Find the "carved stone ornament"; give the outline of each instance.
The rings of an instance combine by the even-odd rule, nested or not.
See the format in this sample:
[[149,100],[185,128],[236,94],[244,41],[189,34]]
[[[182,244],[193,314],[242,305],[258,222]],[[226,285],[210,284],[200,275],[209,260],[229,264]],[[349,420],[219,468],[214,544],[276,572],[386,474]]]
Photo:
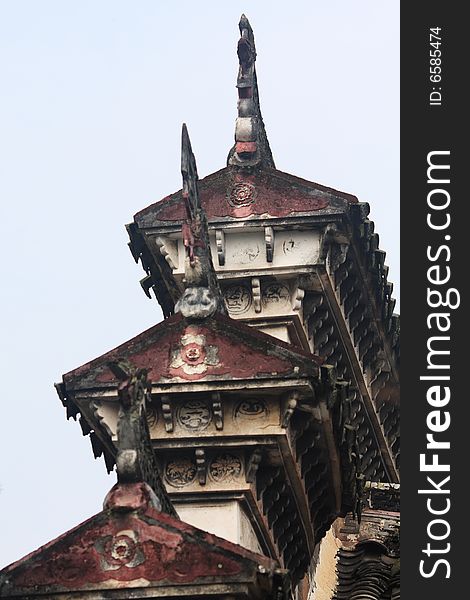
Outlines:
[[173,349],[170,365],[172,375],[180,377],[184,379],[198,378],[204,376],[210,366],[216,366],[219,364],[218,351],[217,347],[206,343],[206,337],[202,334],[198,333],[198,329],[189,327],[181,338],[179,346]]
[[244,207],[254,203],[258,194],[254,185],[246,182],[240,182],[238,183],[234,184],[229,193],[228,200],[230,205],[236,207]]
[[225,289],[224,297],[229,314],[233,314],[235,315],[242,314],[250,309],[252,301],[251,291],[245,285],[235,285]]
[[150,429],[154,427],[155,427],[158,422],[158,414],[157,409],[154,405],[150,404],[148,404],[146,410],[146,415],[147,423]]
[[294,292],[292,306],[292,310],[297,311],[299,311],[302,306],[302,301],[305,295],[305,291],[301,288],[297,286]]
[[130,568],[135,568],[144,562],[145,558],[139,544],[138,536],[137,532],[129,530],[124,530],[113,535],[105,536],[98,539],[95,543],[95,547],[97,551],[101,556],[101,566],[104,571],[114,571],[123,567]]
[[195,452],[195,457],[197,473],[198,481],[200,485],[206,485],[207,470],[206,457],[205,450],[201,448],[197,448]]
[[235,418],[244,418],[263,417],[267,415],[268,411],[265,403],[262,400],[254,399],[252,400],[244,400],[238,404],[235,410]]
[[180,425],[186,429],[192,431],[200,431],[205,429],[211,421],[211,412],[209,406],[204,401],[196,400],[192,400],[184,404],[178,409],[177,418]]
[[[184,317],[198,319],[207,318],[213,315],[217,309],[217,299],[208,287],[187,287],[175,306],[175,312],[180,312]],[[197,260],[195,264],[198,264]]]
[[261,287],[260,278],[256,277],[251,278],[252,288],[252,293],[254,306],[256,314],[261,312]]
[[214,422],[215,426],[217,430],[223,430],[224,422],[224,412],[223,405],[221,401],[221,397],[219,392],[214,392],[212,395],[212,410]]
[[222,482],[226,483],[235,481],[242,473],[242,463],[239,457],[228,454],[224,454],[218,456],[210,462],[209,473],[212,480],[216,482]]
[[174,429],[173,416],[172,404],[170,398],[170,396],[166,395],[162,395],[161,400],[162,412],[165,429],[167,433],[171,433]]
[[289,289],[286,285],[276,283],[268,286],[263,290],[262,298],[262,302],[264,306],[279,306],[277,307],[289,306],[291,298]]
[[165,478],[170,485],[174,487],[183,487],[190,484],[195,480],[197,471],[196,465],[188,459],[182,458],[168,462],[165,471]]

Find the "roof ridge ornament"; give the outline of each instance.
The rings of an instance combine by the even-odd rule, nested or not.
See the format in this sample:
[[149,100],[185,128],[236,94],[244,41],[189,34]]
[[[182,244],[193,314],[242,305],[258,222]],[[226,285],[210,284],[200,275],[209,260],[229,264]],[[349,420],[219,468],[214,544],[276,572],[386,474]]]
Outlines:
[[185,267],[185,290],[175,307],[175,312],[180,312],[185,318],[203,319],[211,316],[216,312],[227,314],[225,303],[217,278],[212,259],[208,229],[207,219],[199,197],[198,184],[198,176],[195,158],[192,149],[186,124],[182,125],[182,133],[181,171],[183,180],[182,196],[185,205],[187,218],[182,227],[183,243],[186,250]]
[[241,36],[238,42],[237,51],[239,62],[239,70],[237,79],[238,97],[238,117],[236,121],[235,136],[235,144],[229,153],[228,165],[242,167],[265,166],[275,168],[275,166],[261,113],[260,106],[255,65],[256,57],[256,50],[253,31],[247,18],[243,13],[240,19],[239,26]]
[[120,407],[117,428],[117,443],[116,466],[118,485],[113,488],[105,501],[106,506],[116,505],[116,499],[127,495],[119,493],[119,485],[145,483],[150,487],[152,501],[155,508],[173,516],[178,517],[176,512],[170,500],[160,476],[157,463],[150,436],[146,413],[146,404],[150,402],[150,396],[151,382],[147,379],[148,370],[134,367],[130,362],[123,359],[108,362],[108,366],[120,382],[118,389],[118,396]]

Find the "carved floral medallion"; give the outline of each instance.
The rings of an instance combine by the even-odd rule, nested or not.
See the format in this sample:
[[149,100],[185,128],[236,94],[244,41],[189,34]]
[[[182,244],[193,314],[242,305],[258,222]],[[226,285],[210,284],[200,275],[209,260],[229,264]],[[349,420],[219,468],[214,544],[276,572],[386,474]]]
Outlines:
[[184,458],[176,459],[167,463],[165,471],[165,478],[169,484],[175,487],[182,487],[191,484],[195,479],[197,470],[195,464],[188,459]]
[[235,481],[239,477],[242,472],[242,464],[240,458],[234,455],[228,454],[224,454],[218,456],[212,460],[209,466],[209,474],[212,480],[216,482],[222,482],[226,483]]
[[185,379],[201,379],[206,373],[209,366],[219,366],[218,347],[206,343],[206,337],[198,332],[196,328],[188,328],[180,340],[180,344],[172,350],[172,355],[170,365],[170,372],[172,376],[176,376]]
[[138,544],[137,532],[129,530],[123,530],[111,536],[105,536],[98,539],[95,543],[95,547],[100,555],[101,568],[106,571],[110,571],[117,570],[123,567],[132,568],[137,567],[145,561],[144,556]]
[[240,182],[235,184],[234,184],[230,191],[229,196],[229,205],[236,207],[242,207],[247,206],[254,203],[258,194],[254,185],[246,182]]

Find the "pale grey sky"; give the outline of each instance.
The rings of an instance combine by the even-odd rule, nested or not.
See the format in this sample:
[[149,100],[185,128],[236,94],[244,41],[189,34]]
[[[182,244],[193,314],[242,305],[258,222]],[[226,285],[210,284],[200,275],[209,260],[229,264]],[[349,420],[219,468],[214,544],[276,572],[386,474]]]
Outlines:
[[116,476],[107,476],[103,462],[93,460],[89,438],[83,438],[78,423],[68,422],[52,385],[62,374],[105,352],[161,320],[159,305],[145,297],[138,283],[143,273],[130,256],[124,224],[139,210],[181,187],[179,164],[181,122],[187,122],[201,177],[223,167],[233,141],[236,101],[238,19],[245,11],[254,29],[258,53],[257,68],[262,110],[277,168],[354,194],[370,204],[398,298],[399,254],[399,2],[371,0],[219,2],[199,1],[159,2],[155,0],[0,0],[0,132],[1,264],[2,391],[0,405],[0,567],[19,558],[97,512]]

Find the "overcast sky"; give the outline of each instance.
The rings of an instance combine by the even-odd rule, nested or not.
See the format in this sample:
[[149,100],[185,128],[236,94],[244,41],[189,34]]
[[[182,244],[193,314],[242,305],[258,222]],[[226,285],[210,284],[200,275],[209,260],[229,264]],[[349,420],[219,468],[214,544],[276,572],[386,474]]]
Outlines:
[[88,437],[83,439],[78,423],[68,422],[52,384],[64,374],[162,320],[157,302],[146,299],[138,283],[144,272],[130,257],[124,225],[139,210],[180,188],[180,130],[182,121],[187,122],[201,177],[223,167],[233,141],[236,101],[238,19],[245,11],[254,30],[258,54],[257,69],[262,110],[277,168],[356,195],[370,204],[398,298],[399,260],[399,2],[370,0],[219,2],[199,1],[159,2],[155,0],[0,0],[0,120],[1,276],[2,390],[0,402],[0,567],[19,558],[100,510],[105,493],[115,483],[115,474],[108,476],[102,460],[94,461]]

